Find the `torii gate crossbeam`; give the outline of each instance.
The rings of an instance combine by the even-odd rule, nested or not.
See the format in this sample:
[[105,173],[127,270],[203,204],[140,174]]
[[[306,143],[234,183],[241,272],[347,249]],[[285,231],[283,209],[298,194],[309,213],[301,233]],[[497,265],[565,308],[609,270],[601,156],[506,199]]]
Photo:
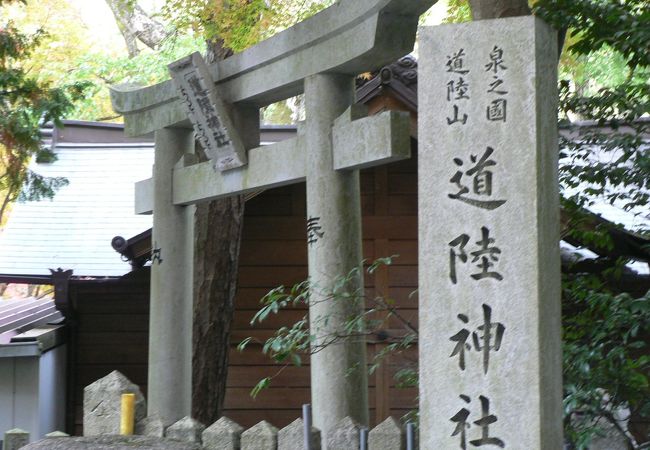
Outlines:
[[[192,250],[191,204],[213,198],[307,179],[308,216],[320,219],[324,235],[309,246],[309,277],[325,292],[335,280],[361,264],[361,231],[358,168],[408,156],[409,139],[407,118],[397,114],[387,114],[376,118],[358,119],[358,112],[352,106],[355,75],[380,68],[412,50],[419,16],[436,0],[342,0],[313,17],[243,52],[211,66],[209,71],[220,96],[231,106],[235,130],[249,140],[243,144],[248,152],[249,165],[222,172],[192,162],[194,140],[189,122],[178,94],[170,81],[140,89],[116,87],[111,92],[114,109],[125,116],[125,128],[128,135],[140,135],[154,131],[156,135],[156,159],[153,181],[141,182],[136,193],[139,212],[154,211],[149,377],[149,413],[158,413],[167,425],[190,413],[191,383]],[[348,415],[363,423],[367,421],[367,377],[364,370],[349,378],[349,370],[354,364],[364,367],[365,343],[346,342],[312,356],[312,402],[314,406],[314,424],[325,433],[339,420]],[[307,116],[304,134],[291,143],[277,144],[274,149],[257,149],[259,132],[258,107],[302,93],[306,94]],[[312,320],[322,314],[341,316],[351,312],[338,304],[316,302],[320,307],[309,306]],[[287,158],[279,165],[293,167],[286,175],[278,174],[277,158]],[[352,284],[362,288],[362,280],[359,276]],[[275,165],[265,166],[264,161],[276,161]]]

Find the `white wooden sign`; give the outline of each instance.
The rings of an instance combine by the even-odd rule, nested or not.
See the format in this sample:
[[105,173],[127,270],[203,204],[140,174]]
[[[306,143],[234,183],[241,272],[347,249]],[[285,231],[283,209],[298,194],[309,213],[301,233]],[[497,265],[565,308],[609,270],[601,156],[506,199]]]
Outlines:
[[198,139],[210,159],[218,170],[223,171],[243,166],[246,162],[246,154],[244,146],[238,134],[235,130],[226,105],[217,92],[208,67],[199,53],[194,53],[169,65],[169,70],[173,82],[180,94],[181,101],[193,126]]

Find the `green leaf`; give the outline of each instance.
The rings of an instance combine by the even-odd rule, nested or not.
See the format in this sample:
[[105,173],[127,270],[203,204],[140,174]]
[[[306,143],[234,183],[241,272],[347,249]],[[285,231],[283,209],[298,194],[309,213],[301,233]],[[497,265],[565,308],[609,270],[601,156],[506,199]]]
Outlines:
[[271,379],[270,377],[266,377],[259,381],[256,385],[251,391],[250,395],[252,396],[250,397],[256,398],[259,393],[263,390],[268,388],[270,385]]
[[237,349],[240,352],[244,351],[244,350],[249,343],[251,342],[252,338],[253,337],[247,337],[238,344]]

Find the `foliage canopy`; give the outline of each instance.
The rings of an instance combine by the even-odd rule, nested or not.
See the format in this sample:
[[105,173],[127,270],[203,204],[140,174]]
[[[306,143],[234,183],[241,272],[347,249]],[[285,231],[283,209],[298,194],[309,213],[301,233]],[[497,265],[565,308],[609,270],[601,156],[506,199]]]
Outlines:
[[263,0],[167,0],[161,11],[161,16],[171,23],[178,30],[191,30],[202,35],[208,41],[217,38],[223,40],[225,47],[237,52],[241,51],[314,14],[318,11],[332,4],[335,0],[275,0],[271,1]]
[[[50,83],[41,81],[31,74],[24,63],[31,53],[47,35],[42,29],[32,34],[22,33],[12,22],[0,26],[0,192],[2,196],[0,207],[0,220],[11,202],[18,199],[36,200],[53,196],[56,189],[66,184],[66,179],[45,177],[30,170],[28,166],[33,157],[45,162],[54,160],[55,156],[50,149],[42,147],[39,128],[43,123],[50,122],[61,127],[61,118],[73,109],[73,102],[83,97],[87,83],[75,83],[60,87],[53,87]],[[19,0],[0,0],[1,7]]]

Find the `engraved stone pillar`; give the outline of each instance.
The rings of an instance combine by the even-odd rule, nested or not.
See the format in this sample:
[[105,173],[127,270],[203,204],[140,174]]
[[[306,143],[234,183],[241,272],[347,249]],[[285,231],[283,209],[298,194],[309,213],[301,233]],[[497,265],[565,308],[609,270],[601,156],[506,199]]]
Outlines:
[[419,205],[420,427],[422,449],[450,449],[479,447],[554,450],[562,448],[562,409],[558,176],[556,44],[555,32],[540,20],[531,16],[427,28],[421,33],[419,89]]
[[[307,214],[309,237],[309,276],[312,286],[309,311],[311,332],[317,336],[316,346],[324,341],[327,334],[338,329],[347,318],[362,311],[363,302],[327,298],[337,280],[348,275],[352,269],[361,269],[362,251],[359,174],[358,170],[333,171],[332,152],[332,123],[353,103],[353,78],[346,76],[320,74],[305,79],[305,91],[307,118],[306,131],[308,145],[307,172]],[[328,430],[347,415],[367,426],[368,419],[367,383],[365,341],[357,339],[346,339],[311,356],[311,385],[314,425],[322,431],[325,442]],[[362,274],[356,273],[347,287],[350,292],[363,290]]]
[[148,386],[148,416],[158,414],[166,426],[191,413],[192,306],[193,228],[193,206],[173,206],[172,201],[172,175],[174,167],[184,155],[194,152],[193,130],[177,128],[165,128],[155,132],[154,201],[152,252]]

